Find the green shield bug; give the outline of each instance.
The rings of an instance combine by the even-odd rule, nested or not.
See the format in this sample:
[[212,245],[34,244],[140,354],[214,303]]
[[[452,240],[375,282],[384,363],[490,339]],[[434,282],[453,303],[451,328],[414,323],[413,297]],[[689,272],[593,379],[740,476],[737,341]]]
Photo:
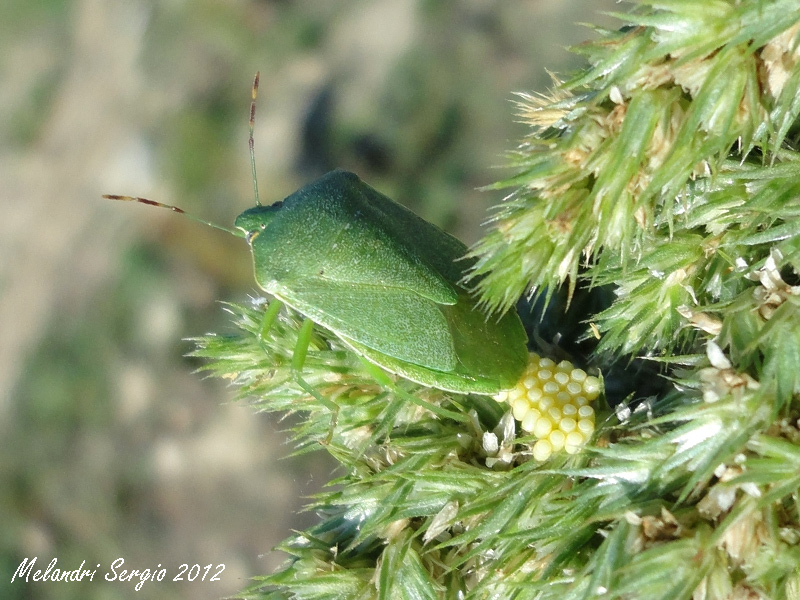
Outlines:
[[[237,216],[234,230],[191,217],[244,238],[251,246],[256,281],[260,288],[315,323],[330,330],[359,355],[390,372],[430,387],[461,393],[495,394],[516,385],[528,362],[527,337],[517,313],[512,310],[499,317],[487,316],[463,284],[467,246],[363,182],[354,174],[339,170],[331,172],[277,203],[266,207],[259,203],[255,169],[253,134],[258,78],[256,74],[250,113],[250,150],[256,206]],[[132,200],[184,212],[176,207],[141,198],[108,195],[111,199]],[[272,302],[267,311],[263,331],[267,332],[280,304]],[[294,350],[299,374],[306,347]]]

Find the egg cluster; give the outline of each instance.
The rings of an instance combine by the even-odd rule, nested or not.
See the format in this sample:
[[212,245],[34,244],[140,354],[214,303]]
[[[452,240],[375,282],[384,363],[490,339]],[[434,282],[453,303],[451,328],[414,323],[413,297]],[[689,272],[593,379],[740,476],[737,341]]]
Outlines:
[[515,419],[519,421],[522,429],[538,438],[533,447],[533,457],[539,461],[544,461],[553,453],[563,449],[574,455],[592,436],[595,425],[595,413],[589,403],[599,395],[601,384],[599,378],[588,375],[568,361],[555,362],[531,353],[527,368],[515,387],[501,392],[495,396],[495,400],[509,403]]

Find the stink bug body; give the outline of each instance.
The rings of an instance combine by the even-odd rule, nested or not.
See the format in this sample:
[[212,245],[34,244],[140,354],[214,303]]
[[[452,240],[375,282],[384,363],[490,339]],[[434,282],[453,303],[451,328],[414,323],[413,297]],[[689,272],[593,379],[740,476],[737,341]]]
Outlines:
[[499,319],[486,317],[466,290],[458,283],[463,276],[465,245],[361,181],[355,174],[339,170],[329,173],[275,205],[250,208],[237,218],[235,226],[243,231],[252,248],[256,281],[262,289],[337,335],[355,351],[383,368],[423,384],[451,391],[492,394],[515,385],[527,362],[526,335],[517,314],[511,311]]
[[[513,310],[498,318],[485,315],[460,281],[468,265],[462,259],[468,250],[464,244],[362,182],[356,175],[337,169],[270,207],[259,205],[253,154],[253,127],[258,79],[256,75],[250,121],[250,146],[257,205],[238,216],[233,230],[191,217],[244,238],[251,245],[256,280],[260,288],[316,323],[332,331],[355,352],[388,371],[431,387],[462,393],[495,394],[516,384],[527,364],[526,335],[518,316]],[[183,212],[175,207],[140,198],[107,196],[119,200],[134,200]],[[294,356],[304,356],[305,348],[299,348]],[[275,310],[267,311],[268,319],[275,317]]]

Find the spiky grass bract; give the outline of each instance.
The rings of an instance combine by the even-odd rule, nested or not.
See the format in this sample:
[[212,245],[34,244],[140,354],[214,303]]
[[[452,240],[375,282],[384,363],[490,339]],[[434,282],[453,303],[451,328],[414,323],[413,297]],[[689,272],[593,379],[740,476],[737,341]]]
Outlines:
[[[789,0],[641,1],[618,31],[598,31],[601,39],[580,48],[591,67],[558,87],[551,98],[523,97],[522,112],[532,131],[512,158],[518,174],[502,184],[514,189],[494,214],[493,229],[474,249],[476,284],[486,306],[509,309],[524,292],[547,296],[559,283],[614,286],[614,301],[595,314],[584,315],[600,336],[594,359],[622,362],[641,356],[664,366],[672,390],[654,397],[634,396],[613,411],[598,408],[593,441],[577,454],[555,453],[544,463],[533,459],[534,436],[526,436],[506,408],[490,399],[438,391],[396,380],[402,391],[421,400],[411,404],[370,375],[357,358],[319,330],[308,356],[308,380],[325,397],[337,397],[341,414],[327,448],[343,466],[337,488],[314,499],[320,523],[281,546],[291,556],[283,570],[258,582],[247,597],[340,598],[535,598],[539,600],[608,597],[660,599],[701,598],[797,598],[800,593],[800,253],[800,157],[796,148],[800,107],[800,5]],[[247,325],[259,312],[250,308],[234,311],[243,332],[230,338],[205,338],[201,352],[269,409],[304,411],[309,418],[297,426],[300,447],[309,449],[325,437],[327,408],[281,375],[295,317],[287,316],[286,342],[264,348]],[[466,422],[429,409],[438,406],[469,417]]]

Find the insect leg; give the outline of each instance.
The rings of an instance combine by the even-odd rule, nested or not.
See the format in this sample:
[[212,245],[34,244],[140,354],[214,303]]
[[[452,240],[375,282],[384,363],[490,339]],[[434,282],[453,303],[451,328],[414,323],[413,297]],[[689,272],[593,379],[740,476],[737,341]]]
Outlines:
[[283,305],[281,301],[277,299],[273,299],[269,304],[267,310],[266,310],[262,320],[261,329],[259,335],[262,340],[266,338],[280,311]]
[[327,407],[331,412],[331,422],[328,434],[323,444],[327,445],[331,441],[338,419],[339,406],[334,402],[328,399],[323,396],[302,378],[302,370],[307,354],[313,331],[313,322],[309,319],[305,319],[298,334],[298,338],[292,358],[292,369],[295,375],[296,381],[301,388],[312,396],[322,405]]
[[300,374],[304,365],[313,332],[313,322],[306,318],[303,323],[299,332],[292,359],[292,369],[298,374]]
[[[324,443],[329,443],[332,438],[335,426],[337,422],[339,409],[338,405],[320,394],[301,375],[313,333],[313,321],[305,319],[300,329],[292,356],[291,367],[295,381],[300,388],[313,397],[323,406],[329,409],[332,414],[332,422]],[[276,298],[272,298],[263,316],[259,333],[260,341],[264,344],[275,321],[284,303]],[[265,345],[265,351],[268,351]]]

